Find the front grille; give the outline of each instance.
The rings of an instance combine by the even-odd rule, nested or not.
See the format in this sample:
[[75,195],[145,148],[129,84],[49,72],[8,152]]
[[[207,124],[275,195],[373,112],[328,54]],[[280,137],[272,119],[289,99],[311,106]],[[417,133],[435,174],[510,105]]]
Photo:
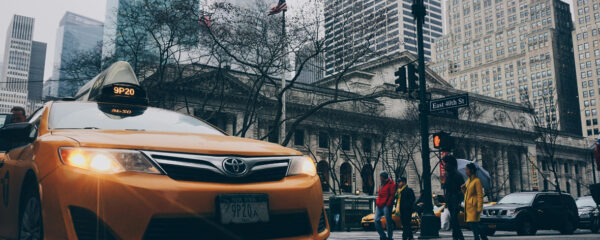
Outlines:
[[69,208],[72,220],[77,237],[80,240],[111,240],[116,239],[109,228],[109,227],[92,212],[86,209],[78,207],[71,206]]
[[224,183],[249,183],[258,182],[277,181],[282,179],[286,176],[289,164],[289,160],[284,158],[276,157],[262,157],[242,158],[248,165],[248,172],[241,176],[233,176],[225,173],[223,166],[223,162],[227,157],[206,156],[202,155],[173,153],[153,152],[144,152],[150,157],[162,168],[169,177],[175,180],[188,181],[194,181]]
[[144,235],[144,240],[165,239],[194,239],[217,240],[234,240],[239,239],[243,240],[283,238],[311,235],[312,231],[309,219],[306,212],[300,213],[272,214],[270,217],[270,222],[264,223],[238,224],[223,225],[214,220],[214,218],[194,218],[190,217],[182,218],[164,218],[154,217],[150,222]]

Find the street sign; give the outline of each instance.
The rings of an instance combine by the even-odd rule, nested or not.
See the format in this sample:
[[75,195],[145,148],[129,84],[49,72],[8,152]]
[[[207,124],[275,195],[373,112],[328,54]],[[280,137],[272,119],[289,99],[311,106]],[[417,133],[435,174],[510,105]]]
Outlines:
[[469,104],[468,94],[460,94],[462,95],[457,95],[440,99],[431,100],[429,106],[430,104],[430,106],[429,110],[432,112],[455,108],[464,107],[468,106]]

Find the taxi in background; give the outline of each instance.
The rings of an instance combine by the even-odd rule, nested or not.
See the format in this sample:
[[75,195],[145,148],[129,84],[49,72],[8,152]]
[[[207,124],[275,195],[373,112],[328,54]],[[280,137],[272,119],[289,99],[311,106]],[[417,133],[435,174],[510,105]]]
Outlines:
[[326,239],[329,234],[329,227],[325,216],[321,185],[312,159],[294,150],[266,142],[228,136],[221,131],[199,119],[175,112],[146,106],[149,100],[128,63],[118,62],[93,79],[78,92],[75,101],[50,102],[32,114],[28,122],[9,124],[0,129],[0,238],[17,239],[297,239]]

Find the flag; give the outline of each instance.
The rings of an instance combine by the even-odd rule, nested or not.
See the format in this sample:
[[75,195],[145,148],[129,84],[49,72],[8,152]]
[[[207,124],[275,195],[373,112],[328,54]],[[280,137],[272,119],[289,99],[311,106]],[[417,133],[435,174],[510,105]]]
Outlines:
[[211,21],[210,17],[203,14],[202,13],[199,17],[199,21],[202,26],[209,27],[211,26]]
[[277,14],[283,11],[283,12],[287,11],[287,7],[286,2],[285,0],[279,0],[277,5],[270,9],[268,16],[272,15]]

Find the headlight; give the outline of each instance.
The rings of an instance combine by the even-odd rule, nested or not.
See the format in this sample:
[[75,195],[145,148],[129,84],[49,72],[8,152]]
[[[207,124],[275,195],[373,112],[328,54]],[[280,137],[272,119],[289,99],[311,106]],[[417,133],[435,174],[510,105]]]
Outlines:
[[113,174],[127,171],[147,173],[160,174],[160,172],[141,152],[132,150],[83,148],[61,147],[59,150],[59,155],[62,162],[66,165],[107,174]]
[[578,211],[579,218],[580,217],[586,218],[591,216],[590,215],[591,211],[587,210],[582,210],[584,211]]
[[512,217],[512,216],[516,216],[519,210],[507,210],[507,216]]
[[295,156],[290,158],[290,163],[288,171],[287,176],[302,175],[316,176],[317,173],[316,170],[315,164],[312,158],[308,156]]

